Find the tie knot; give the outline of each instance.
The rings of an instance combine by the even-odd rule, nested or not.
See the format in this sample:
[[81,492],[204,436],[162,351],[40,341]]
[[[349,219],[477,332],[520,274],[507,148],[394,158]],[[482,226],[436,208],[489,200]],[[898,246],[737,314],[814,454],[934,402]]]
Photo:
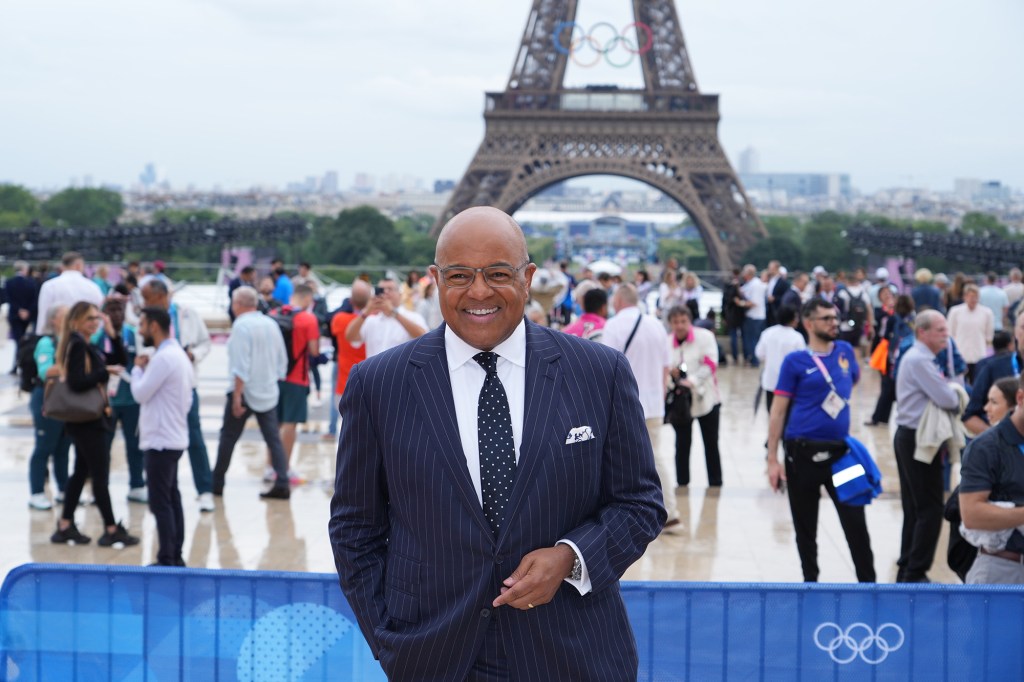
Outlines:
[[492,352],[480,352],[474,356],[474,360],[483,368],[488,375],[496,374],[496,364],[498,356]]

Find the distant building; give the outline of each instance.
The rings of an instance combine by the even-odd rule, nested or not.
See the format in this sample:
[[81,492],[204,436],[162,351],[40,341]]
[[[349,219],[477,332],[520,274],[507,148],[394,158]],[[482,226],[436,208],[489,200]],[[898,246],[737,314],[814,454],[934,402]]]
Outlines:
[[754,174],[759,172],[759,156],[756,150],[752,147],[748,147],[739,154],[739,167],[738,169],[740,174]]
[[154,163],[151,162],[146,164],[142,173],[138,176],[140,184],[145,188],[148,189],[154,188],[160,181],[160,176],[158,168]]
[[375,179],[373,176],[366,173],[357,173],[355,176],[352,188],[353,192],[360,194],[368,195],[373,193],[375,189]]
[[852,195],[849,174],[782,173],[745,173],[741,171],[740,178],[746,190],[765,192],[772,196],[782,191],[788,198],[801,197],[806,198],[813,197],[848,198]]
[[325,194],[337,194],[339,191],[339,182],[338,173],[335,171],[327,171],[324,175],[321,182],[321,192]]
[[441,194],[447,192],[453,191],[455,187],[455,180],[445,179],[443,180],[435,180],[433,187],[434,194]]
[[1009,187],[1005,186],[998,180],[987,181],[971,178],[959,178],[954,181],[954,192],[957,197],[965,201],[1004,201],[1010,199],[1011,191]]

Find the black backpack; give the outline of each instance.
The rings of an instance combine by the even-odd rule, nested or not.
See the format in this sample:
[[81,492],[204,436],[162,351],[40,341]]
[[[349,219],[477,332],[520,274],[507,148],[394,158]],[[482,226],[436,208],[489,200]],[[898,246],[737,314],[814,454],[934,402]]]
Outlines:
[[298,311],[292,309],[286,310],[282,307],[273,309],[268,315],[277,323],[284,340],[288,359],[288,365],[287,374],[290,374],[298,362],[294,355],[293,341],[294,323],[294,316]]
[[863,333],[864,328],[868,315],[868,305],[865,301],[863,292],[857,296],[847,289],[840,293],[840,298],[845,301],[842,313],[843,320],[842,333],[859,338]]
[[42,337],[29,331],[17,341],[16,361],[19,378],[19,391],[30,393],[34,388],[42,383],[38,376],[38,368],[34,356],[36,346]]

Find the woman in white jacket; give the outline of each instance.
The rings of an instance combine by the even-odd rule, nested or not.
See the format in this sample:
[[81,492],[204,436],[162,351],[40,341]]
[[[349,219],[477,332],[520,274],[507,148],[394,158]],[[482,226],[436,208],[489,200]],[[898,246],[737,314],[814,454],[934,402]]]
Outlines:
[[689,413],[675,412],[680,416],[669,420],[676,432],[676,457],[677,481],[680,486],[687,486],[690,480],[689,461],[692,439],[692,425],[694,418],[699,422],[703,440],[710,488],[722,486],[722,474],[718,438],[721,400],[717,381],[718,345],[713,332],[692,325],[691,311],[686,306],[676,306],[668,311],[670,330],[668,340],[672,356],[671,380],[673,388],[680,387],[689,390]]

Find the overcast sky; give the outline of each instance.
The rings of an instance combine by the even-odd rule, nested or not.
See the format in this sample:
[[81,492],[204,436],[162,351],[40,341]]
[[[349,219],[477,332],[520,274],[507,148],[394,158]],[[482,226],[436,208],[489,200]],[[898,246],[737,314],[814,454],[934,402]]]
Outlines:
[[[356,172],[410,174],[432,180],[460,177],[482,138],[484,91],[504,89],[531,4],[527,0],[201,0],[4,0],[0,5],[0,179],[37,187],[59,187],[88,173],[95,181],[130,185],[150,160],[175,184],[240,188],[259,183],[280,185],[336,169],[345,188]],[[892,185],[951,188],[954,177],[993,179],[1024,189],[1024,79],[1024,4],[1019,0],[777,0],[676,0],[700,91],[721,96],[720,137],[735,167],[741,149],[755,147],[762,171],[847,172],[862,191]],[[580,0],[579,22],[629,23],[630,0]],[[567,76],[571,84],[637,78],[639,66],[621,71],[573,68]]]

